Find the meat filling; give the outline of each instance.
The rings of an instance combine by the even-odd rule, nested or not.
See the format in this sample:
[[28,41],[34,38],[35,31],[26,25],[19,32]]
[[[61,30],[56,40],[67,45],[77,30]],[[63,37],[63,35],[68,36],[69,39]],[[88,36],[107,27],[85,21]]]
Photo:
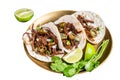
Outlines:
[[92,26],[87,24],[90,23],[94,23],[94,21],[86,19],[80,15],[79,14],[77,18],[82,25],[85,29],[85,31],[87,35],[90,40],[94,41],[94,39],[93,38],[97,36],[97,32],[99,27],[95,28]]
[[77,34],[81,32],[80,30],[76,30],[73,24],[68,22],[69,23],[62,22],[58,24],[55,25],[57,26],[60,33],[63,44],[65,48],[70,49],[71,49],[75,46],[77,48],[80,40]]
[[27,34],[30,41],[31,42],[32,50],[41,55],[48,56],[53,56],[58,54],[62,54],[63,53],[62,50],[60,50],[58,46],[58,42],[57,38],[49,29],[45,29],[38,27],[35,29],[32,28],[31,32],[33,33],[30,34],[26,32],[25,34]]

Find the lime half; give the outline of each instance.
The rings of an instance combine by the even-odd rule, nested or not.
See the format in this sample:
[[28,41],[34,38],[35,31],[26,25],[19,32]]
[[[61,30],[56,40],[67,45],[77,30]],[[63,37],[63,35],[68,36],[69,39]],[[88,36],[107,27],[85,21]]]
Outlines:
[[28,21],[33,17],[34,13],[31,9],[23,8],[16,10],[14,14],[17,20],[21,22],[27,22]]
[[67,62],[68,63],[73,63],[77,62],[82,58],[83,52],[81,48],[76,48],[76,49],[67,54],[63,57],[63,60]]

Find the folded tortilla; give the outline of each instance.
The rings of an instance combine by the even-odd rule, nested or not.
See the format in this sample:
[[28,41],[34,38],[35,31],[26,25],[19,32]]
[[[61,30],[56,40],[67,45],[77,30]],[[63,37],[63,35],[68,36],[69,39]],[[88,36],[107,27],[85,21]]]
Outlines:
[[[77,35],[79,39],[79,43],[77,47],[81,48],[82,50],[85,46],[86,42],[86,38],[85,34],[84,29],[81,24],[82,23],[78,23],[80,22],[76,19],[76,17],[69,15],[65,15],[61,17],[53,23],[57,24],[56,25],[64,22],[67,23],[73,24],[73,26],[74,26],[76,30],[81,30],[81,32],[77,34]],[[64,50],[69,53],[71,50],[75,49],[75,47],[74,47],[71,49],[66,49],[64,45]],[[72,33],[72,30],[71,31]]]
[[[92,12],[88,11],[77,11],[79,12],[75,12],[75,13],[71,15],[74,16],[78,19],[78,15],[79,17],[80,15],[81,19],[80,23],[83,24],[86,24],[83,26],[84,25],[81,25],[85,28],[86,32],[85,30],[86,33],[86,37],[88,41],[94,44],[97,44],[102,41],[105,35],[105,31],[106,31],[105,25],[103,21],[100,17],[100,16]],[[91,30],[86,30],[86,28],[84,26],[89,26],[88,27],[89,29],[93,29]],[[88,37],[91,36],[91,33],[93,37]],[[89,28],[92,27],[94,28]],[[86,19],[86,23],[85,21]]]
[[[38,54],[37,52],[33,50],[31,44],[32,44],[31,41],[30,41],[28,36],[27,35],[26,33],[24,36],[23,34],[23,40],[30,55],[35,58],[41,61],[47,62],[51,62],[51,56],[46,55],[48,56],[46,56]],[[60,48],[63,53],[64,53],[62,42],[60,38],[60,35],[57,28],[54,24],[55,23],[50,22],[48,23],[47,23],[41,26],[38,26],[44,29],[48,29],[56,36],[58,40],[58,44],[57,44],[59,48],[59,50]],[[38,27],[36,23],[32,23],[35,24],[35,25],[36,26],[32,25],[30,27],[26,32],[30,34],[31,37],[32,33],[31,31],[33,26],[33,29],[37,29],[35,28]],[[64,54],[57,54],[56,56],[62,57]],[[37,21],[37,23],[38,23],[38,22]]]

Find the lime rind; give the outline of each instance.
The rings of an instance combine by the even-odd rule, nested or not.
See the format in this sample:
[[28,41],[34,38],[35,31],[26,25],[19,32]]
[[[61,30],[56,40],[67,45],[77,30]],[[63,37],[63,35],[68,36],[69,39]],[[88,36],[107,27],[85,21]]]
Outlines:
[[17,20],[21,22],[27,22],[28,21],[33,17],[34,13],[31,9],[23,8],[16,10],[14,14]]

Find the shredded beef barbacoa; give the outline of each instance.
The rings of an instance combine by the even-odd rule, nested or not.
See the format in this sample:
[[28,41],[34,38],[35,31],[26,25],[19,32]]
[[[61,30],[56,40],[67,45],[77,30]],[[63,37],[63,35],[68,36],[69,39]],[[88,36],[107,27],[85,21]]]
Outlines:
[[[94,41],[93,37],[94,38],[96,35],[97,37],[97,31],[96,33],[97,29],[98,28],[94,28],[93,26],[88,25],[88,23],[94,23],[94,21],[86,19],[80,15],[79,14],[77,18],[82,25],[85,29],[85,31],[87,35],[90,40]],[[93,34],[92,35],[92,33],[93,33]]]
[[[81,30],[76,30],[73,24],[68,22],[69,23],[61,22],[60,24],[56,24],[56,26],[57,26],[60,33],[61,34],[62,34],[62,36],[61,36],[64,47],[68,49],[72,49],[74,46],[77,47],[79,43],[79,41],[76,41],[75,38],[77,35],[77,34],[81,32]],[[63,33],[64,35],[63,37]],[[66,36],[66,37],[65,38],[65,36]]]
[[45,55],[49,56],[53,56],[58,54],[62,54],[63,53],[58,47],[58,42],[57,38],[49,29],[45,29],[41,28],[37,30],[32,28],[31,33],[31,34],[27,32],[24,34],[28,34],[27,35],[31,43],[32,49],[32,50],[41,55],[47,56]]

